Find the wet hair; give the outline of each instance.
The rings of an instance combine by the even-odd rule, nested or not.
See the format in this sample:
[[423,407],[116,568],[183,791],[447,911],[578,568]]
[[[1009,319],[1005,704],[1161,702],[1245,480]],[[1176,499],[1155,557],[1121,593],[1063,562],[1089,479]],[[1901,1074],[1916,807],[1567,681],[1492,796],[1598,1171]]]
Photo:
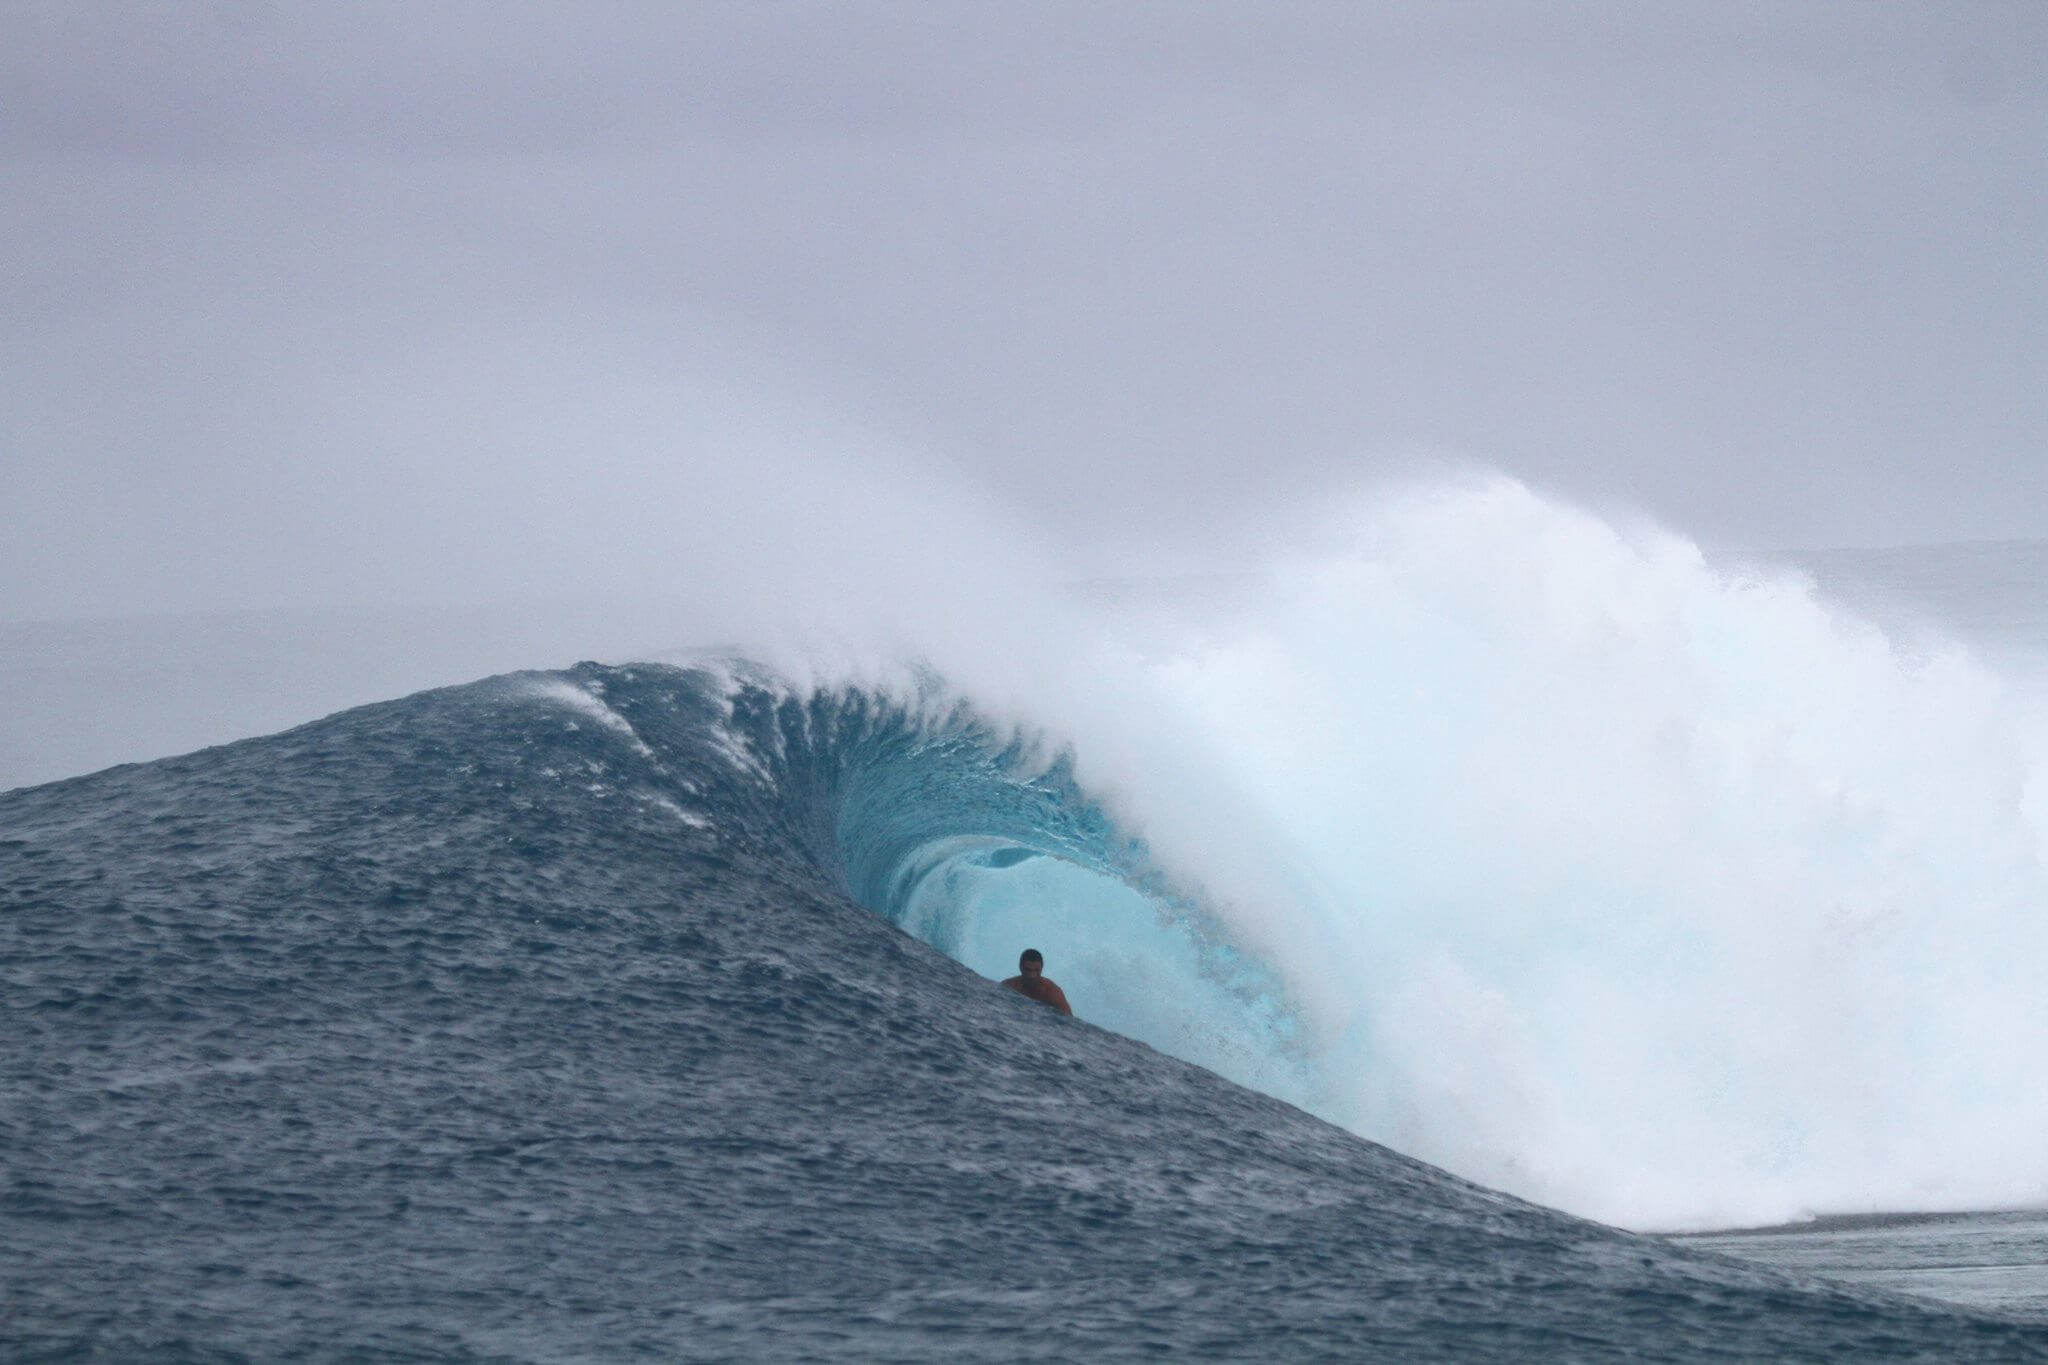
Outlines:
[[1028,948],[1020,955],[1019,962],[1020,969],[1027,963],[1035,962],[1043,966],[1043,956],[1037,949]]

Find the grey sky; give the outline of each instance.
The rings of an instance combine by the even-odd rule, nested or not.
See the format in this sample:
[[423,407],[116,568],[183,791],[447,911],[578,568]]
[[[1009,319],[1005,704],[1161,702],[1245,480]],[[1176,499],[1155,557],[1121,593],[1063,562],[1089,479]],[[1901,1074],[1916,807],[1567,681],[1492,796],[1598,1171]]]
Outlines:
[[745,543],[790,544],[864,501],[973,506],[1024,527],[1076,576],[1188,560],[1275,509],[1432,457],[1483,461],[1595,503],[1641,507],[1708,539],[1793,546],[2048,535],[2048,4],[1670,4],[138,5],[17,2],[0,9],[0,455],[0,618],[672,589]]

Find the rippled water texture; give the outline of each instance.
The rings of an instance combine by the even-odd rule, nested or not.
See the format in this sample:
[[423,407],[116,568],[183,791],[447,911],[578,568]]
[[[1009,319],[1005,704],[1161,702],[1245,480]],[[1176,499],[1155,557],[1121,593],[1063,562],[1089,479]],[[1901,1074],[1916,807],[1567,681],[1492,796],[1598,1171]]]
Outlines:
[[852,902],[826,834],[877,726],[845,723],[807,752],[745,743],[744,711],[782,703],[678,670],[583,669],[498,680],[357,710],[282,735],[0,796],[0,975],[11,1028],[0,1058],[0,1275],[7,1296],[0,1343],[9,1359],[1110,1359],[1166,1355],[1242,1359],[2042,1358],[2048,1329],[1824,1283],[1605,1228],[1479,1189],[1136,1043],[1007,994]]

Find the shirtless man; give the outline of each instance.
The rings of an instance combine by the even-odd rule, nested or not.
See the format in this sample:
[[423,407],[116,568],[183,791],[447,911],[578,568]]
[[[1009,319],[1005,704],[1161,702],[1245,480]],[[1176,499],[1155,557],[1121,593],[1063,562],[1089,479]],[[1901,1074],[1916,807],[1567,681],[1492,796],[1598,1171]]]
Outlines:
[[1072,1016],[1072,1011],[1062,990],[1055,982],[1043,976],[1043,956],[1037,949],[1027,949],[1020,955],[1019,966],[1020,975],[1004,980],[1002,986],[1054,1008],[1064,1015]]

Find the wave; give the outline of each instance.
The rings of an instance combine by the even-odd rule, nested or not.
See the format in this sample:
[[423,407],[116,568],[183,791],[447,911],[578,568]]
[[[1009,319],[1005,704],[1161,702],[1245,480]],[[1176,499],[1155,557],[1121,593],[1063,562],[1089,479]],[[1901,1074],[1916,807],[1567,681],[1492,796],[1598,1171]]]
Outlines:
[[703,675],[721,685],[738,764],[772,788],[825,873],[854,900],[987,977],[1011,975],[1021,948],[1043,943],[1074,998],[1087,1001],[1089,1020],[1288,1101],[1307,1106],[1317,1098],[1302,1044],[1299,1012],[1279,976],[1246,948],[1198,894],[1176,887],[1146,847],[1075,781],[1072,751],[1047,749],[1043,736],[1002,729],[926,675],[909,696],[854,688],[797,693],[760,669],[736,663]]
[[[1240,950],[1217,909],[1178,886],[1062,756],[931,684],[901,692],[795,687],[745,667],[585,666],[415,694],[258,739],[0,795],[0,943],[23,1045],[0,1057],[0,1087],[16,1098],[0,1265],[20,1291],[0,1352],[178,1360],[366,1355],[442,1360],[562,1358],[598,1337],[676,1359],[1008,1360],[1034,1332],[1080,1359],[1187,1357],[1468,1358],[2011,1358],[2036,1347],[2042,1325],[1892,1297],[1600,1226],[1475,1186],[1087,1022],[1125,1008],[1077,969],[1122,936],[1125,996],[1191,990],[1182,1015],[1214,1011],[1269,1054],[1292,1054],[1278,1024],[1306,1009]],[[984,927],[1001,939],[1047,927],[1006,921],[993,886],[1053,871],[1061,897],[1018,901],[1032,915],[1061,899],[1088,933],[1070,946],[1046,942],[1085,1016],[1072,1021],[1000,990],[848,900],[848,888],[967,955]]]
[[2048,1198],[2048,1103],[2030,1075],[2048,1040],[2039,726],[2007,679],[1954,643],[1888,632],[1834,604],[1797,571],[1714,558],[1674,532],[1599,518],[1500,479],[1380,498],[1258,572],[1112,599],[935,640],[917,668],[782,660],[783,673],[728,674],[733,734],[807,801],[812,839],[857,900],[987,976],[1008,974],[1019,947],[1036,946],[1085,1016],[1480,1182],[1627,1227],[1759,1224],[1822,1212],[2020,1205]]

